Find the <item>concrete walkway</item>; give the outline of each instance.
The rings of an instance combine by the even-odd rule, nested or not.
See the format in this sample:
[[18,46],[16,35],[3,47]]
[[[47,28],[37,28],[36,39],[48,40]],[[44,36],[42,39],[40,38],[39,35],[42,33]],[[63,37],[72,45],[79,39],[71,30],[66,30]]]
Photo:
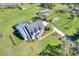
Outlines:
[[40,40],[44,39],[45,38],[53,33],[53,31],[51,32],[39,39]]

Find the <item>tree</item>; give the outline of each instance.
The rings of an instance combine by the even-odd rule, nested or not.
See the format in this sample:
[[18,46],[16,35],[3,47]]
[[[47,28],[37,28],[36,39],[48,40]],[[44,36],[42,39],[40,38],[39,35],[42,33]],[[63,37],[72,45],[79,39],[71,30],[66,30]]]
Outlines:
[[75,41],[74,44],[73,49],[74,47],[74,51],[76,51],[76,55],[79,55],[79,42]]
[[46,25],[45,30],[50,30],[50,28],[51,27],[47,26]]
[[59,50],[60,46],[51,46],[49,43],[46,47],[39,55],[44,56],[60,56],[64,54]]
[[53,4],[51,3],[41,3],[41,7],[49,9],[53,9],[51,8],[56,5]]
[[74,51],[73,44],[73,43],[67,40],[63,39],[61,39],[62,44],[61,42],[60,46],[61,48],[60,49],[63,53],[63,55],[67,56],[71,56],[76,55],[76,51]]
[[66,41],[65,40],[61,46],[63,47],[61,49],[65,56],[71,56],[75,55],[74,50],[73,51],[72,46],[70,42]]

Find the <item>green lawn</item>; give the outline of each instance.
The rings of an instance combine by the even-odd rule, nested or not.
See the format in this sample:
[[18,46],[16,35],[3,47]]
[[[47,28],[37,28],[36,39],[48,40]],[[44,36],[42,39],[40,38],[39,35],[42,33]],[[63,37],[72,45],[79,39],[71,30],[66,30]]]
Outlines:
[[[17,45],[15,46],[13,46],[11,41],[10,40],[8,36],[10,34],[14,31],[12,27],[14,25],[21,22],[26,21],[30,21],[28,22],[32,21],[32,18],[38,15],[35,14],[42,8],[38,6],[40,5],[38,4],[27,4],[23,5],[27,8],[25,10],[21,10],[17,8],[13,9],[0,9],[0,32],[3,32],[3,36],[4,37],[0,38],[0,55],[37,55],[48,45],[46,44],[57,45],[61,42],[57,39],[55,37],[54,39],[52,35],[45,38],[41,40],[36,40],[32,42],[28,42],[21,40],[16,36],[13,35],[14,38],[17,43]],[[79,18],[75,19],[77,20],[71,20],[67,18],[71,15],[68,13],[65,14],[57,13],[55,11],[60,9],[64,6],[61,4],[56,4],[56,8],[55,6],[52,10],[49,10],[53,13],[47,18],[50,19],[54,18],[58,18],[60,19],[54,22],[54,23],[58,25],[59,26],[54,25],[53,23],[49,24],[49,26],[53,26],[56,27],[66,34],[69,35],[73,35],[73,32],[74,34],[77,30],[78,27],[79,29]],[[69,29],[65,29],[65,27],[69,27]]]
[[32,42],[28,42],[22,41],[16,46],[9,48],[8,46],[3,53],[3,55],[29,55],[27,56],[33,55],[37,55],[48,45],[46,44],[57,45],[61,42],[60,41],[56,39],[51,36],[48,37],[44,38],[46,39],[39,40],[36,40]]
[[[73,37],[73,34],[77,32],[79,28],[79,18],[78,17],[74,19],[68,19],[69,16],[70,18],[70,13],[68,13],[68,12],[64,14],[55,12],[57,10],[59,10],[63,8],[63,5],[61,4],[57,4],[56,7],[53,8],[52,11],[53,12],[51,16],[49,17],[54,18],[58,18],[60,19],[54,22],[56,25],[55,25],[52,23],[53,26],[56,27],[66,34],[70,36],[72,35]],[[70,28],[68,29],[64,28],[66,27]],[[59,26],[56,26],[57,25]]]
[[0,38],[0,55],[38,55],[42,50],[43,49],[44,49],[47,44],[56,45],[57,45],[61,42],[60,41],[56,39],[51,36],[48,37],[42,40],[37,40],[33,42],[26,42],[19,39],[18,37],[14,36],[15,41],[17,42],[17,46],[13,46],[11,41],[10,40],[8,36],[10,34],[14,31],[12,27],[14,25],[21,22],[26,21],[31,21],[32,19],[32,17],[38,16],[36,14],[40,9],[42,7],[39,7],[39,4],[25,4],[26,9],[25,10],[21,10],[17,8],[13,9],[0,9],[0,32],[4,33],[3,34],[3,36],[4,37]]

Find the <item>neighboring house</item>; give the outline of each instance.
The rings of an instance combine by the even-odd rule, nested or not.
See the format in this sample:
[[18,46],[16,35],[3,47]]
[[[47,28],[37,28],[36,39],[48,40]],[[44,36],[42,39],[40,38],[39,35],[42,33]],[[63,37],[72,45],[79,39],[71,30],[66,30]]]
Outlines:
[[20,3],[0,3],[0,8],[9,8],[20,7],[24,4]]
[[15,27],[16,29],[17,30],[18,30],[21,35],[25,40],[32,39],[32,40],[40,38],[43,33],[44,33],[45,29],[45,26],[48,24],[44,21],[40,21],[42,20],[38,21],[37,21],[31,24],[23,23],[20,24]]

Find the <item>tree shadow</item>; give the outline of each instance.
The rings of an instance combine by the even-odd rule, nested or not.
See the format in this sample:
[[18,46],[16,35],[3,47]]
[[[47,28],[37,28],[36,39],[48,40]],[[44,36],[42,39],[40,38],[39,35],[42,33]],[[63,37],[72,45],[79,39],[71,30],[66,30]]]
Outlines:
[[0,38],[4,37],[3,36],[3,32],[0,32]]
[[70,36],[68,36],[72,39],[74,40],[72,41],[75,41],[79,39],[79,28],[77,28],[77,32]]
[[32,20],[32,22],[34,22],[38,20],[42,20],[41,19],[40,17],[33,17]]
[[45,49],[41,52],[38,54],[41,56],[61,56],[62,54],[63,53],[59,52],[60,46],[59,45],[57,46],[52,46],[49,44],[48,44]]
[[65,37],[66,37],[68,41],[72,42],[76,41],[76,39],[73,35],[69,36],[70,35],[65,35]]

